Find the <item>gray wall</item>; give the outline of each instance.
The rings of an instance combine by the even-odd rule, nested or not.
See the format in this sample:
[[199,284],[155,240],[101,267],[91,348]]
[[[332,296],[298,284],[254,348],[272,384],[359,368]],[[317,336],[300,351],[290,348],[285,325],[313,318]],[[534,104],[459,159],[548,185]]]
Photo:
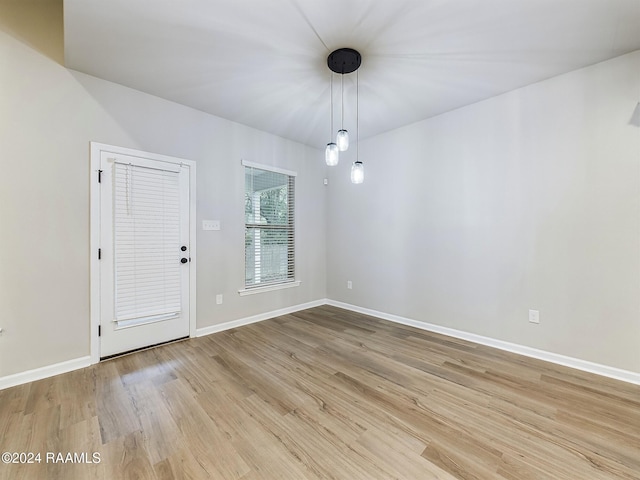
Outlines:
[[[331,173],[328,197],[328,298],[367,308],[640,373],[640,127],[629,123],[640,96],[640,51],[558,77],[363,141],[359,151],[367,172],[364,185],[350,186],[346,164]],[[540,325],[528,323],[528,309],[540,310]],[[353,290],[346,289],[347,279],[353,281]]]
[[[19,1],[0,4],[0,163],[0,325],[5,331],[0,337],[0,377],[89,355],[89,192],[90,184],[89,141],[98,142],[186,158],[197,162],[197,219],[199,228],[203,219],[216,219],[222,222],[221,232],[197,232],[197,327],[199,328],[326,298],[324,167],[323,152],[108,82],[62,68],[60,51],[52,46],[61,40],[59,8],[24,10]],[[244,180],[241,158],[297,171],[297,276],[302,282],[300,287],[242,297],[236,291],[244,285]],[[224,294],[224,304],[215,305],[215,294]],[[40,5],[61,5],[47,1]]]
[[[348,175],[353,148],[330,173],[329,187],[321,186],[325,171],[322,152],[62,67],[61,1],[0,2],[0,286],[0,377],[89,355],[89,141],[94,141],[196,160],[198,225],[204,219],[221,219],[222,232],[198,232],[198,329],[327,297],[339,301],[620,368],[640,372],[640,130],[629,122],[640,93],[640,51],[571,73],[361,142],[360,154],[367,168],[364,185],[351,186]],[[242,188],[241,158],[298,171],[298,268],[301,287],[239,298],[243,272]],[[541,325],[528,324],[527,309],[540,309]],[[224,294],[224,305],[214,305],[217,293]],[[346,290],[346,280],[353,280],[353,290]]]

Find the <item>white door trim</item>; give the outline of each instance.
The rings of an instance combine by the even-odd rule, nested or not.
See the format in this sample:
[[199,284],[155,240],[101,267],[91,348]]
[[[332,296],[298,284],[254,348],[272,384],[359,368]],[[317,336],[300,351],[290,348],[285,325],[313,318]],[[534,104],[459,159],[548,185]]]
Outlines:
[[189,272],[189,284],[190,310],[189,337],[196,337],[196,268],[197,264],[196,243],[196,162],[185,159],[93,142],[90,142],[90,336],[90,356],[92,364],[98,363],[100,359],[100,343],[98,335],[98,328],[100,324],[100,262],[98,258],[98,251],[100,247],[100,191],[98,182],[101,154],[106,152],[156,160],[167,163],[189,165],[189,226],[191,262]]

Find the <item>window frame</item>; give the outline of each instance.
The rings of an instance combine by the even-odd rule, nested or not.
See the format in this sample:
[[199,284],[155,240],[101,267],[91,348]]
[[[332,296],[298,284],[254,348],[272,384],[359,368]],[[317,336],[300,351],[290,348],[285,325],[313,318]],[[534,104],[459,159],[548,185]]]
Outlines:
[[[295,220],[296,214],[296,195],[295,180],[297,176],[297,172],[292,171],[272,166],[255,163],[242,160],[244,184],[244,194],[246,194],[246,169],[248,168],[285,175],[288,177],[288,198],[289,212],[287,224],[281,227],[288,232],[287,236],[292,244],[287,243],[287,247],[288,255],[294,256],[292,260],[287,262],[287,268],[292,270],[287,272],[287,278],[282,280],[253,284],[247,284],[247,279],[246,270],[247,266],[246,241],[246,235],[248,228],[254,229],[259,228],[262,224],[246,222],[245,212],[243,211],[244,234],[243,251],[245,259],[244,264],[244,286],[237,291],[241,296],[299,286],[301,282],[295,278],[296,274],[296,224]],[[266,227],[272,229],[278,227]]]

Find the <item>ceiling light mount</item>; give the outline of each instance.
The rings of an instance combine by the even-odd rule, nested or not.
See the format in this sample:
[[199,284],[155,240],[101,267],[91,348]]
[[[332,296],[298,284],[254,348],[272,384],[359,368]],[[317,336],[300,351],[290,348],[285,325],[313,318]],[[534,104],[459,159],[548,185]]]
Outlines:
[[350,48],[341,48],[332,52],[327,59],[327,64],[330,70],[339,74],[347,74],[352,73],[360,67],[361,63],[361,56],[359,52]]

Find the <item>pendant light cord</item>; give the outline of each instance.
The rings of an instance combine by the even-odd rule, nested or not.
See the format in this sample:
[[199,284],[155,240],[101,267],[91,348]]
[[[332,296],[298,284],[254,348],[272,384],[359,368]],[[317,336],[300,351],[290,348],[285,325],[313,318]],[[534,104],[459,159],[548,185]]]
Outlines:
[[344,130],[344,73],[342,73],[341,80],[341,129]]
[[329,138],[331,138],[333,134],[333,72],[331,72],[330,75],[330,133]]
[[359,161],[359,73],[356,69],[356,161]]

